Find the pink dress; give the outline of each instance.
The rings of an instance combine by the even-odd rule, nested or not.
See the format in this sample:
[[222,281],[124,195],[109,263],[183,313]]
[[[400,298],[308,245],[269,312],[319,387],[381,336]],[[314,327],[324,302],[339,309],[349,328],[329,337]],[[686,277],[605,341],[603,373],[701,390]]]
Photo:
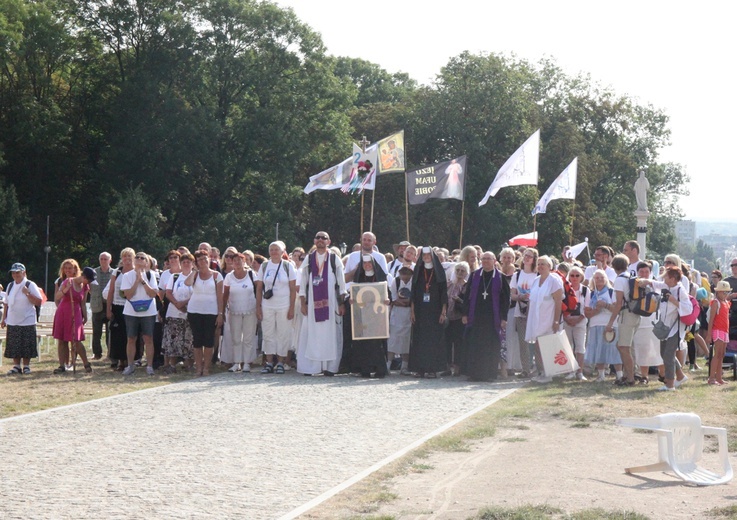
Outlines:
[[[64,295],[55,313],[53,325],[53,338],[58,340],[67,341],[85,341],[84,326],[82,318],[81,305],[86,305],[86,296],[89,289],[86,285],[81,291],[76,291],[73,286],[71,292]],[[70,293],[73,297],[74,309],[74,324],[72,324],[72,306],[70,300]],[[69,281],[65,280],[60,287],[66,287]]]

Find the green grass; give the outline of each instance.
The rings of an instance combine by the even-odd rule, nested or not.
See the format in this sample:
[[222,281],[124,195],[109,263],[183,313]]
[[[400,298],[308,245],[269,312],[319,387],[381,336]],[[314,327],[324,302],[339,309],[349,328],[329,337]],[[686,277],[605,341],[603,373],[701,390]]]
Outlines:
[[732,505],[732,506],[710,509],[706,514],[711,517],[718,518],[730,518],[732,519],[737,518],[737,505]]
[[486,507],[482,509],[474,516],[467,520],[649,520],[649,517],[633,512],[620,510],[616,511],[609,511],[598,508],[587,509],[572,513],[567,513],[558,508],[547,505],[533,505],[527,504],[516,508],[500,507]]

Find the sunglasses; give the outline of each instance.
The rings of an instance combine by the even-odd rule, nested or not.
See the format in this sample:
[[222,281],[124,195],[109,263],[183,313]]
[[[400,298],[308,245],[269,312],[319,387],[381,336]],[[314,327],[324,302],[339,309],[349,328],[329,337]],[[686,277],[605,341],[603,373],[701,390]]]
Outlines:
[[570,273],[569,278],[581,278],[581,275],[577,274],[571,274]]
[[232,259],[236,256],[232,254],[227,254],[223,256],[225,257],[224,258],[228,259]]
[[737,267],[737,264],[731,264],[730,267]]
[[328,240],[329,238],[328,236],[320,235],[316,236],[315,235],[315,240]]
[[136,256],[135,259],[140,260],[147,260],[147,257],[143,256]]

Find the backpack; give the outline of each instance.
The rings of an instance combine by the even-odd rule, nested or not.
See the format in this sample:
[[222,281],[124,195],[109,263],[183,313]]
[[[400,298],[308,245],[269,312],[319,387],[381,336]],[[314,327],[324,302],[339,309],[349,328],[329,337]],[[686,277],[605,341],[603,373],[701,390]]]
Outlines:
[[[40,319],[41,309],[42,305],[47,301],[47,297],[42,289],[38,288],[41,294],[42,304],[34,306],[36,311],[37,320]],[[12,282],[8,287],[7,293],[6,293],[9,298],[12,289],[16,282]],[[25,281],[25,287],[28,288],[31,282],[28,280]]]
[[563,289],[562,312],[568,314],[576,309],[578,305],[578,299],[575,293],[567,279],[562,274],[558,273],[563,283]]
[[684,324],[688,326],[694,325],[698,318],[700,314],[701,309],[699,304],[695,297],[689,294],[689,299],[693,307],[691,313],[687,315],[680,316],[680,321]]
[[635,315],[648,317],[657,312],[660,304],[660,294],[639,285],[640,278],[636,278],[629,277],[628,284],[628,294],[624,294],[628,310]]

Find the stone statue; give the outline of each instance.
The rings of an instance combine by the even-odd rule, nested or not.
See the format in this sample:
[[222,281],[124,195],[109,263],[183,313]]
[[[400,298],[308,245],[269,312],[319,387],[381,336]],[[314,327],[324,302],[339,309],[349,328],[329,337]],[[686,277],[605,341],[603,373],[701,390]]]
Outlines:
[[650,187],[649,182],[645,176],[645,171],[640,169],[639,173],[639,177],[634,185],[634,189],[636,197],[637,207],[637,211],[648,211],[647,202],[647,193]]

